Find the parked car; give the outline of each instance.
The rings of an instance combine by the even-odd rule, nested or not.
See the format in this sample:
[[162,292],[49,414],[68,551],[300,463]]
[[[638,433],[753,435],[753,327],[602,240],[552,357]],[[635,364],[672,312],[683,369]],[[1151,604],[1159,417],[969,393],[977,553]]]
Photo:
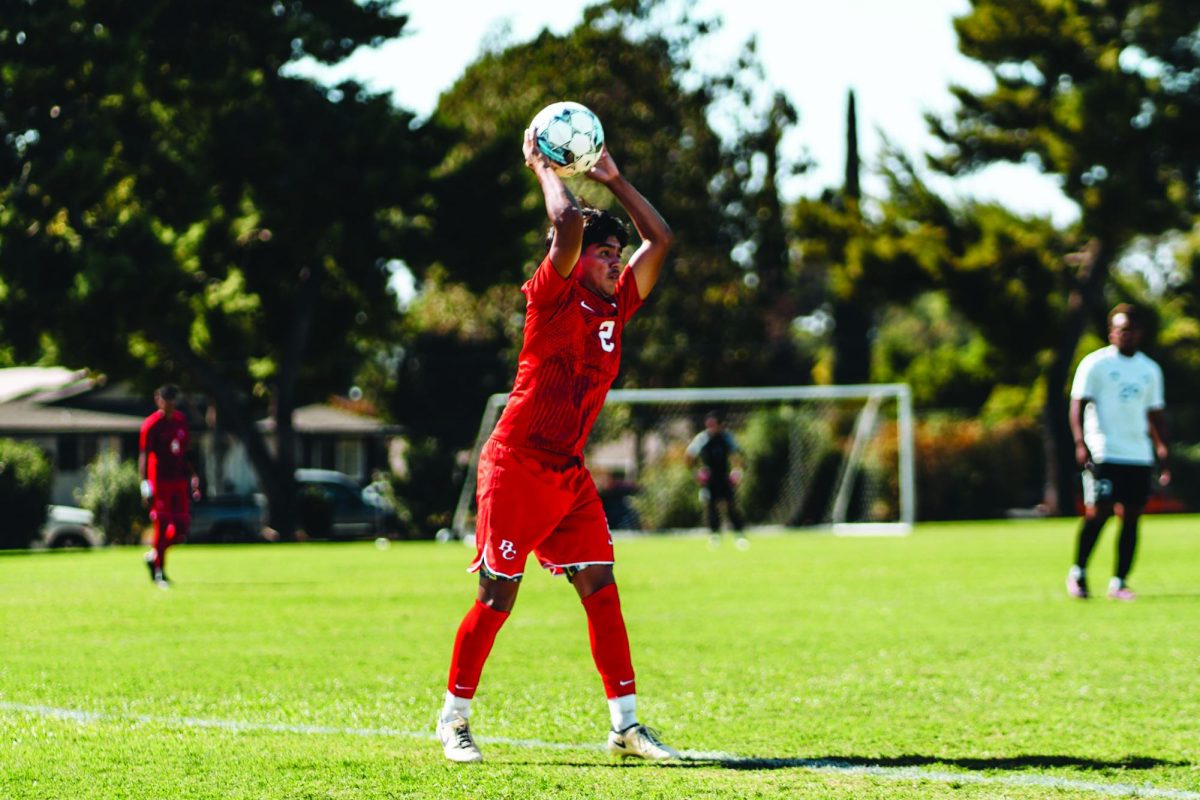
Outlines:
[[188,541],[194,543],[223,543],[264,541],[267,522],[266,504],[261,494],[228,494],[202,498],[191,505],[191,519]]
[[92,512],[82,508],[59,505],[49,505],[47,511],[47,517],[40,530],[38,538],[31,544],[35,547],[52,548],[89,548],[102,546],[105,542],[104,536],[94,525],[94,516]]
[[397,533],[400,527],[397,516],[373,487],[363,488],[349,476],[337,471],[317,469],[300,469],[295,472],[300,525],[310,537],[343,539],[380,537]]

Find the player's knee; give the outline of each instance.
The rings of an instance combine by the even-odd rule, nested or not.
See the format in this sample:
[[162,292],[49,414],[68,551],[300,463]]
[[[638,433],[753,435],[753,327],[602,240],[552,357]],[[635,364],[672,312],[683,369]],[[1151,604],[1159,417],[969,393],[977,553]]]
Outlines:
[[487,607],[495,611],[508,612],[512,610],[520,585],[519,580],[496,580],[481,576],[479,584],[478,600]]
[[615,578],[612,565],[608,564],[598,564],[585,567],[570,575],[570,579],[580,598],[585,598],[606,587],[615,583]]

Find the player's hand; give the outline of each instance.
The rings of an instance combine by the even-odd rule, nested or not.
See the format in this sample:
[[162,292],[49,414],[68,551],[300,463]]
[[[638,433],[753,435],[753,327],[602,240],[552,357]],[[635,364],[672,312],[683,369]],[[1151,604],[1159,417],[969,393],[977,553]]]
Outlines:
[[600,183],[606,185],[620,177],[620,171],[611,156],[606,146],[605,146],[597,163],[586,173],[587,177]]
[[1164,466],[1159,469],[1158,483],[1162,487],[1166,487],[1170,484],[1172,476],[1171,473],[1170,468]]
[[526,166],[536,172],[539,168],[553,169],[554,163],[538,148],[536,130],[532,126],[525,130],[523,149]]
[[1076,460],[1079,467],[1085,470],[1091,471],[1094,465],[1090,451],[1085,443],[1079,442],[1075,447]]
[[731,486],[735,486],[739,485],[743,476],[742,470],[734,468],[730,473],[729,478]]
[[143,479],[140,484],[139,488],[141,497],[144,502],[148,502],[153,496],[153,485],[147,480]]
[[193,501],[199,501],[201,498],[200,485],[199,476],[193,476],[191,480],[191,497]]
[[707,467],[701,467],[694,473],[699,484],[703,486],[707,485],[711,473]]

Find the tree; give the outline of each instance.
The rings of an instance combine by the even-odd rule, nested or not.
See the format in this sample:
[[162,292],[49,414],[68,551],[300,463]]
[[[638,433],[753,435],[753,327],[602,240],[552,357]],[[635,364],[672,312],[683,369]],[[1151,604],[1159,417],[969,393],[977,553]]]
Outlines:
[[1081,207],[1077,253],[1066,264],[1073,270],[1048,378],[1044,423],[1051,434],[1053,498],[1059,511],[1071,510],[1074,469],[1066,411],[1066,383],[1086,323],[1100,316],[1113,262],[1135,237],[1191,227],[1200,206],[1200,6],[1190,0],[1124,0],[1052,2],[1048,0],[973,0],[970,12],[954,20],[961,52],[988,67],[995,85],[979,93],[962,86],[951,87],[959,108],[946,119],[928,117],[932,131],[947,145],[947,153],[932,162],[948,174],[960,174],[998,162],[1028,163],[1059,179],[1064,192]]
[[[260,4],[221,0],[200,10],[172,3],[80,2],[65,5],[29,2],[9,8],[0,24],[0,98],[0,261],[2,337],[17,358],[35,360],[50,345],[63,359],[154,385],[166,377],[187,378],[212,399],[224,426],[244,443],[270,502],[273,525],[286,535],[294,528],[292,409],[347,385],[359,361],[357,342],[383,334],[396,309],[386,287],[389,260],[419,239],[428,209],[425,180],[442,155],[441,137],[413,125],[413,117],[351,83],[327,91],[285,72],[289,61],[306,56],[333,63],[361,46],[399,35],[406,21],[381,0]],[[277,446],[273,452],[255,422],[266,409],[274,417]]]
[[[835,291],[832,298],[834,367],[832,380],[836,384],[851,384],[866,383],[870,378],[870,309],[843,292]],[[854,224],[861,215],[860,164],[857,143],[857,120],[855,94],[850,90],[847,101],[845,180],[839,204]]]

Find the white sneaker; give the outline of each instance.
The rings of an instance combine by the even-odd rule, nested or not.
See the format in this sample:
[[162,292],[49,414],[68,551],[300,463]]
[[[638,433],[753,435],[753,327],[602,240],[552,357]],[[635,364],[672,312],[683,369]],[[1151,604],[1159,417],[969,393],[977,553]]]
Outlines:
[[449,721],[439,721],[437,725],[437,735],[443,746],[445,755],[448,760],[461,763],[473,763],[482,761],[482,755],[470,732],[468,719],[457,715]]
[[656,731],[640,724],[636,724],[621,732],[609,731],[607,750],[613,757],[634,757],[657,761],[679,758],[679,752],[661,742]]

